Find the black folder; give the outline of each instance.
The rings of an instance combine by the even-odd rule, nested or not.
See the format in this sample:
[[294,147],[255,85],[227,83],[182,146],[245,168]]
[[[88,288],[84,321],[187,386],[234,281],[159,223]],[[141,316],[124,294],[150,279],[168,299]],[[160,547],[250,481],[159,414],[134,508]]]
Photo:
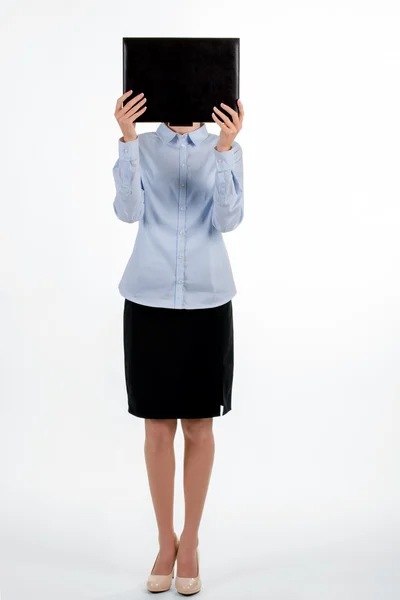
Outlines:
[[240,38],[175,38],[123,37],[123,93],[132,89],[132,94],[124,101],[124,105],[142,91],[146,100],[147,110],[135,120],[138,122],[166,122],[174,126],[192,126],[193,122],[214,122],[212,115],[214,105],[232,120],[231,114],[220,106],[221,101],[238,112],[239,86],[239,66]]

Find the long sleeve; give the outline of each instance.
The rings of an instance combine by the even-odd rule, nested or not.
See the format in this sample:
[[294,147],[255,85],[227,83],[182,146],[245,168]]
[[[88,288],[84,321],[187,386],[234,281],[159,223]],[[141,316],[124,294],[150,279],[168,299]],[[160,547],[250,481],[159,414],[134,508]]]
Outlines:
[[144,212],[144,190],[139,161],[139,136],[136,139],[128,142],[123,142],[120,137],[118,145],[119,156],[113,168],[113,174],[116,191],[116,195],[113,204],[114,211],[119,220],[130,223],[140,220]]
[[221,232],[226,232],[234,230],[243,220],[244,212],[243,177],[243,159],[241,146],[235,141],[232,147],[229,151],[218,152],[214,146],[214,153],[216,164],[216,178],[213,197],[213,207],[212,222],[214,227]]

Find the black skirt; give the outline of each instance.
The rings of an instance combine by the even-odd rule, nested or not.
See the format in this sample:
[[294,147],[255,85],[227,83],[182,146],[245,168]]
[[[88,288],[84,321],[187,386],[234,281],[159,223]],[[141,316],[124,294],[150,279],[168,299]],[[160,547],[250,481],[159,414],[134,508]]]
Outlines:
[[234,363],[234,346],[232,301],[216,307],[197,309],[177,309],[147,306],[125,299],[123,321],[125,375],[129,413],[142,418],[204,418],[222,416],[231,410],[231,403]]

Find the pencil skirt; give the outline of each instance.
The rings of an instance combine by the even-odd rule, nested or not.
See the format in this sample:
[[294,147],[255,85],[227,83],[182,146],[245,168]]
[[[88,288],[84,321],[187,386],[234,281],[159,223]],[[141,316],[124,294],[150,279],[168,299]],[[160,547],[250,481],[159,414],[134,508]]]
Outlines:
[[232,301],[216,307],[196,309],[176,309],[150,306],[136,303],[125,298],[123,316],[124,361],[128,408],[128,412],[136,417],[157,419],[180,418],[205,418],[225,415],[232,408],[231,404],[234,364],[234,338]]

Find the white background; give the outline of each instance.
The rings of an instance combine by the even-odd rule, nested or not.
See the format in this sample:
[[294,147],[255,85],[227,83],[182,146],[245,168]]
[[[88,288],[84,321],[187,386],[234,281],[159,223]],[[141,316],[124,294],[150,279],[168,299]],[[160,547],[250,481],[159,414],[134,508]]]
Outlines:
[[[112,175],[120,132],[113,115],[116,100],[122,93],[122,36],[241,37],[241,97],[245,111],[244,126],[237,139],[244,151],[245,219],[238,229],[224,235],[239,292],[233,301],[235,325],[235,379],[231,413],[214,421],[216,456],[199,537],[204,599],[333,600],[393,600],[400,596],[399,551],[400,247],[400,6],[395,1],[157,2],[14,2],[2,3],[1,16],[1,342],[1,600],[124,600],[148,597],[144,586],[157,552],[157,532],[143,455],[144,422],[128,413],[123,370],[122,325],[123,299],[116,289],[134,242],[138,225],[119,222],[112,210],[114,191]],[[179,423],[176,441],[176,532],[180,533],[183,522],[182,458],[183,438]],[[159,124],[138,124],[138,132],[154,130]],[[219,133],[210,109],[209,131]]]

